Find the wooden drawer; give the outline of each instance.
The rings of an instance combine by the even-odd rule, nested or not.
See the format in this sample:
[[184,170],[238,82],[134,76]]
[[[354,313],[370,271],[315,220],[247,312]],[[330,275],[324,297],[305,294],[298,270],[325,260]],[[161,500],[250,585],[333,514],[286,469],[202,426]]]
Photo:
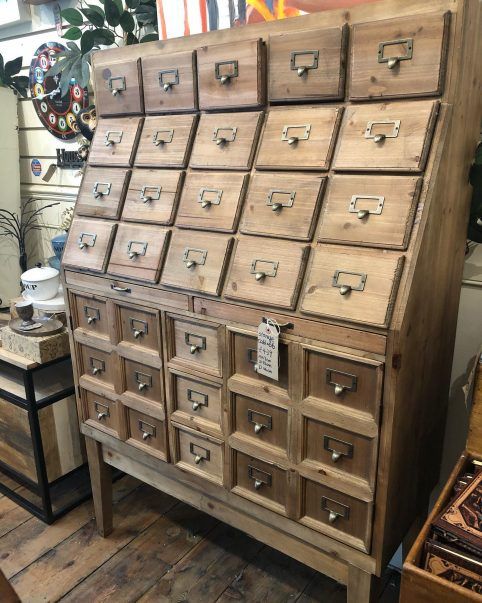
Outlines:
[[319,531],[365,552],[369,552],[371,542],[372,504],[355,498],[308,479],[302,479],[302,498],[300,523]]
[[88,166],[82,181],[75,206],[75,213],[79,215],[106,218],[119,219],[131,173],[129,170],[114,168],[96,168]]
[[223,485],[224,451],[224,443],[220,440],[197,432],[180,425],[172,424],[174,440],[174,454],[175,464],[181,469],[195,474],[219,485]]
[[196,53],[188,51],[170,54],[159,53],[154,56],[142,57],[142,71],[145,111],[147,113],[162,113],[188,111],[194,111],[197,107]]
[[152,169],[134,169],[130,181],[122,214],[122,220],[166,225],[172,225],[184,177],[184,173],[180,171],[175,171]]
[[111,399],[103,395],[85,390],[81,390],[81,395],[84,405],[84,419],[86,423],[111,435],[120,439],[124,439],[125,435],[125,419],[124,410],[120,402]]
[[259,150],[256,161],[256,167],[260,169],[305,170],[314,170],[325,171],[329,168],[341,116],[343,111],[343,107],[311,106],[309,107],[271,108],[268,114],[262,136]]
[[140,114],[144,111],[140,60],[121,60],[115,61],[104,59],[104,61],[96,61],[94,72],[94,81],[97,113],[101,116],[124,115],[131,115]]
[[397,249],[406,249],[409,241],[422,182],[422,178],[398,176],[373,176],[335,175],[331,179],[323,206],[321,225],[319,231],[319,241],[350,244],[374,247],[381,247]]
[[136,167],[156,167],[183,168],[187,166],[193,138],[198,118],[196,115],[179,115],[169,116],[150,116],[145,118],[143,129],[134,163]]
[[152,367],[130,359],[121,357],[121,364],[123,372],[124,382],[124,392],[131,396],[162,405],[164,400],[162,377],[160,369]]
[[127,406],[126,408],[127,420],[127,443],[136,447],[165,461],[169,460],[168,459],[167,431],[165,422],[153,417],[138,410]]
[[89,164],[99,166],[132,167],[134,157],[139,139],[143,118],[133,117],[120,118],[100,119],[97,124],[94,137],[89,152]]
[[133,306],[117,303],[117,329],[118,337],[121,347],[125,343],[129,348],[133,345],[145,350],[149,350],[160,353],[161,345],[160,318],[158,310],[150,310]]
[[307,255],[309,248],[299,244],[271,239],[267,240],[244,236],[237,243],[234,259],[228,278],[225,294],[228,298],[246,301],[258,304],[290,309],[294,309],[297,301]]
[[326,179],[317,175],[302,175],[271,173],[262,173],[258,172],[254,176],[250,184],[240,229],[244,233],[307,241],[311,240],[319,211],[321,193]]
[[264,461],[236,450],[232,449],[232,488],[233,492],[282,515],[286,515],[289,492],[287,471],[274,463]]
[[301,311],[313,315],[329,317],[382,327],[389,325],[405,257],[396,253],[335,247],[321,245],[314,250],[311,266],[308,271],[305,287],[301,302]]
[[269,37],[269,97],[271,101],[306,101],[336,99],[344,98],[345,72],[345,59],[348,34],[348,28],[345,26],[326,29],[319,29],[274,35]]
[[194,291],[218,296],[221,290],[233,240],[231,236],[212,233],[181,231],[175,231],[173,234],[161,280],[162,285]]
[[153,226],[135,225],[120,223],[118,228],[108,268],[108,272],[113,275],[131,278],[135,280],[143,280],[153,283],[157,283],[170,235],[170,230]]
[[413,102],[398,102],[375,104],[353,105],[347,107],[340,134],[340,139],[333,166],[337,170],[367,170],[409,172],[420,172],[425,168],[439,107],[438,101],[415,101]]
[[262,39],[255,39],[198,48],[197,53],[199,100],[200,109],[255,107],[265,103],[265,48]]
[[450,13],[443,14],[421,15],[355,24],[352,31],[352,43],[350,99],[360,99],[384,97],[426,96],[442,94],[446,67]]
[[104,273],[109,260],[113,238],[117,228],[117,224],[112,223],[99,220],[88,220],[75,217],[69,231],[69,235],[62,258],[62,265]]
[[377,424],[382,391],[383,373],[383,365],[379,362],[354,356],[308,346],[303,346],[303,360],[302,364],[304,375],[302,396],[305,402],[311,402],[327,409],[338,408],[351,416],[354,410],[360,416],[373,419]]
[[104,385],[113,391],[118,380],[119,375],[118,370],[118,359],[115,353],[102,350],[97,347],[93,347],[78,343],[79,355],[80,372],[82,376],[88,377],[90,381],[96,382],[100,385]]
[[222,351],[223,345],[221,327],[212,323],[193,321],[179,317],[170,317],[169,324],[168,357],[171,365],[190,370],[195,370],[218,377],[222,377]]
[[252,164],[263,113],[259,112],[238,113],[202,114],[196,135],[189,165],[194,168],[217,168],[226,169],[249,170]]
[[106,299],[95,295],[72,293],[70,295],[71,302],[70,304],[73,330],[79,328],[93,334],[102,336],[109,339],[109,320]]
[[227,232],[234,232],[237,226],[248,179],[248,174],[231,174],[228,179],[225,172],[192,172],[187,175],[181,198],[176,224],[179,228],[189,228]]

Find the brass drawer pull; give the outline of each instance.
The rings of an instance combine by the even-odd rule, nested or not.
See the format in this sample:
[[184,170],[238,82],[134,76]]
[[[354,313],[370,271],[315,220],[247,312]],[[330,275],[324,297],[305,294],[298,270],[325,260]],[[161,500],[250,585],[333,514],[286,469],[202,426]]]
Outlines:
[[111,284],[110,287],[113,291],[121,293],[131,293],[131,289],[127,287],[120,287],[113,284]]
[[149,203],[154,200],[159,200],[162,189],[162,187],[145,185],[142,188],[140,192],[140,198],[145,204]]
[[[339,293],[344,296],[348,294],[352,291],[363,291],[364,289],[367,278],[367,273],[360,273],[352,272],[341,270],[336,270],[333,277],[332,282],[332,287],[339,288]],[[355,276],[360,278],[358,284],[350,285],[352,284],[344,284],[338,281],[341,275],[347,276]]]
[[123,131],[108,131],[105,136],[104,142],[106,147],[107,146],[113,146],[113,145],[121,143],[123,136]]
[[113,96],[115,96],[120,93],[126,90],[126,80],[125,76],[117,76],[115,77],[110,77],[108,81],[109,90],[110,90]]
[[328,520],[331,523],[333,523],[340,517],[346,520],[349,519],[350,511],[350,507],[327,497],[322,496],[321,503],[321,509],[329,513]]
[[185,332],[185,342],[190,348],[190,354],[194,354],[202,350],[206,350],[207,344],[206,337],[194,334],[194,333]]
[[105,372],[105,363],[103,360],[92,357],[90,357],[89,360],[91,371],[94,376],[99,375],[104,372]]
[[205,264],[208,252],[207,250],[186,247],[184,251],[183,256],[183,261],[188,269],[196,267],[198,265],[203,265]]
[[135,381],[137,382],[138,386],[138,390],[141,392],[149,388],[152,388],[152,375],[144,373],[139,371],[135,371],[134,376],[135,374]]
[[152,141],[155,146],[160,146],[171,143],[173,140],[174,133],[174,129],[170,128],[171,129],[162,129],[158,130],[153,134]]
[[248,465],[248,478],[254,481],[254,486],[255,490],[259,490],[263,486],[271,487],[272,483],[272,475],[251,465]]
[[187,400],[192,403],[192,407],[193,411],[197,411],[201,406],[208,407],[208,401],[209,397],[208,394],[187,388]]
[[81,232],[78,238],[78,247],[82,250],[94,247],[97,239],[97,234],[91,233]]
[[[355,392],[357,391],[357,377],[356,375],[334,369],[328,368],[326,370],[326,383],[334,387],[334,391],[335,395],[340,396],[346,391]],[[335,375],[342,376],[351,379],[351,383],[347,385],[335,380]]]
[[84,306],[84,314],[87,319],[87,323],[90,325],[95,323],[96,321],[100,321],[100,310],[97,308],[85,305]]
[[[258,259],[253,259],[250,270],[250,274],[255,274],[256,281],[264,280],[265,277],[276,277],[279,264],[279,262],[270,260]],[[267,265],[264,270],[262,269],[263,265]]]
[[254,432],[257,436],[264,429],[271,431],[272,429],[272,418],[270,415],[256,411],[257,410],[248,409],[247,418],[250,423],[254,424]]
[[[282,208],[287,207],[289,208],[293,206],[296,195],[296,191],[285,191],[278,189],[271,189],[268,194],[266,205],[272,208],[273,211],[280,211]],[[280,195],[285,199],[275,202],[273,201],[273,197],[276,195]]]
[[323,448],[329,452],[331,452],[331,458],[332,462],[336,462],[342,457],[353,458],[354,450],[354,444],[338,439],[334,437],[325,435],[323,439]]
[[[212,205],[219,205],[221,201],[221,198],[223,194],[223,189],[202,188],[199,190],[197,202],[201,204],[201,208],[208,208]],[[212,193],[215,195],[214,198],[208,199],[206,197],[206,193]]]
[[139,430],[142,434],[142,439],[145,441],[151,438],[151,437],[155,438],[156,436],[156,427],[153,425],[144,421],[140,420],[138,422],[138,426]]
[[130,260],[135,260],[139,256],[145,256],[148,247],[148,243],[146,242],[130,240],[127,245],[127,249],[126,252]]
[[132,318],[134,317],[129,317],[129,323],[131,331],[135,339],[138,339],[143,336],[148,334],[148,322],[140,319]]
[[[358,219],[362,219],[366,218],[370,215],[381,215],[383,210],[385,197],[384,196],[368,195],[360,195],[356,194],[351,197],[351,200],[349,206],[349,212],[357,214]],[[371,200],[376,202],[377,204],[374,209],[362,208],[357,208],[357,202],[360,200]]]
[[249,363],[253,364],[253,369],[256,373],[258,369],[257,358],[257,349],[252,348],[248,348],[247,351],[247,359]]
[[[364,136],[368,139],[372,139],[376,143],[384,142],[383,141],[388,138],[394,138],[398,137],[401,121],[399,120],[378,120],[374,121],[369,121],[366,127]],[[376,134],[372,133],[373,126],[377,126],[380,125],[392,125],[392,131],[387,133],[378,133]]]
[[190,453],[194,456],[194,460],[195,464],[199,464],[204,461],[210,462],[210,450],[202,447],[190,441]]
[[[285,125],[283,128],[281,138],[282,141],[286,141],[290,146],[294,146],[301,140],[308,140],[310,136],[311,128],[311,124],[302,124],[300,125]],[[298,135],[290,135],[290,130],[298,130],[302,128],[302,132]]]
[[110,417],[110,407],[97,401],[94,401],[94,410],[97,414],[97,420],[100,421],[102,420]]
[[[179,84],[179,72],[177,68],[172,69],[165,69],[158,71],[158,77],[159,85],[166,93],[174,86]],[[165,77],[170,76],[172,77]]]
[[[238,60],[228,60],[224,61],[220,61],[215,63],[215,78],[220,81],[222,85],[228,84],[232,78],[238,77],[239,71],[239,67]],[[220,68],[224,66],[231,66],[231,71],[222,73],[223,70]]]
[[[309,70],[318,69],[319,54],[319,50],[301,50],[299,51],[292,51],[290,57],[290,69],[297,71],[297,75],[301,77],[308,73]],[[311,63],[299,64],[297,60],[300,57],[311,57]]]
[[[227,143],[233,142],[236,138],[237,132],[237,127],[218,127],[213,130],[212,142],[215,141],[218,146],[222,146]],[[226,136],[222,136],[220,133],[226,132]],[[230,134],[228,138],[229,132]]]
[[[386,41],[379,43],[377,57],[378,63],[387,63],[387,67],[390,69],[396,68],[400,61],[407,60],[411,60],[413,56],[413,38],[406,38],[404,39],[399,39],[390,41]],[[390,56],[384,57],[385,47],[396,46],[402,46],[403,44],[406,48],[406,54]]]
[[102,197],[110,195],[112,183],[109,183],[95,182],[93,189],[93,194],[95,199],[102,199]]

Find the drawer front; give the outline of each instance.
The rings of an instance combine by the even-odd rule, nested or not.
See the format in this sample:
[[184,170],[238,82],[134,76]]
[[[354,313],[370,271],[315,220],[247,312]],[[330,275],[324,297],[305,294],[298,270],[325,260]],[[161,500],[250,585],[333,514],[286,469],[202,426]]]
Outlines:
[[92,295],[71,293],[71,309],[73,325],[72,326],[74,330],[80,328],[92,333],[106,337],[109,337],[108,311],[107,310],[106,299]]
[[106,432],[118,438],[122,438],[124,429],[124,421],[122,405],[118,402],[91,392],[87,390],[82,390],[82,397],[84,401],[85,415],[85,421],[101,430]]
[[123,60],[115,62],[106,60],[105,62],[97,61],[94,71],[94,80],[97,112],[101,116],[124,115],[142,114],[144,109],[142,90],[142,82],[140,72],[140,60]]
[[378,104],[352,105],[347,107],[340,134],[340,140],[333,166],[335,170],[370,170],[410,172],[419,172],[424,169],[430,146],[439,106],[438,101],[417,101],[413,102],[398,102]]
[[233,449],[233,490],[234,492],[274,511],[286,515],[287,499],[289,494],[287,476],[287,471],[274,464],[266,462]]
[[177,231],[173,234],[161,280],[162,284],[166,286],[200,292],[216,296],[220,294],[233,240],[231,236],[222,234],[184,231]]
[[287,456],[288,452],[288,408],[277,405],[270,404],[239,394],[231,394],[231,430],[234,434],[246,437],[259,444],[265,450],[270,447],[273,452]]
[[222,399],[222,392],[220,386],[190,377],[175,373],[171,373],[173,384],[173,393],[174,409],[173,419],[177,420],[180,415],[211,422],[219,429],[221,429]]
[[255,166],[260,169],[307,170],[318,170],[325,171],[329,168],[343,107],[338,107],[315,106],[317,107],[275,108],[270,109],[266,121]]
[[131,167],[138,144],[143,118],[133,117],[128,118],[121,118],[99,119],[96,128],[95,133],[89,153],[89,165],[98,166]]
[[227,232],[234,232],[236,229],[248,179],[248,174],[231,174],[228,179],[225,172],[192,172],[187,175],[176,220],[176,226],[183,228],[189,228]]
[[198,78],[199,90],[199,105],[201,109],[209,109],[233,107],[255,107],[264,103],[265,97],[265,48],[261,39],[201,47],[197,51]]
[[197,90],[195,53],[189,51],[170,54],[158,54],[154,56],[142,58],[142,71],[145,111],[147,113],[157,113],[189,111],[194,111],[197,107]]
[[105,218],[118,219],[122,210],[127,188],[131,174],[130,170],[111,168],[113,169],[105,169],[91,167],[87,167],[84,175],[75,206],[75,213],[79,215]]
[[136,167],[160,167],[183,168],[187,166],[191,146],[198,119],[196,115],[176,115],[174,116],[152,116],[146,117],[134,163]]
[[325,242],[350,244],[399,249],[406,249],[409,241],[422,182],[422,178],[398,176],[347,176],[332,176],[323,206],[322,218],[319,233],[319,240]]
[[229,298],[252,302],[259,304],[291,309],[295,307],[303,274],[308,248],[302,245],[269,239],[269,242],[257,238],[244,236],[238,241],[232,266],[228,278],[225,296]]
[[335,538],[365,552],[369,552],[371,540],[371,525],[372,505],[310,480],[302,479],[302,509],[300,522],[312,528]]
[[351,68],[350,99],[360,99],[386,97],[425,96],[442,94],[446,67],[446,56],[450,19],[450,13],[431,15],[420,15],[404,18],[391,19],[369,23],[354,24],[353,29]]
[[176,464],[181,468],[189,471],[199,476],[221,485],[223,481],[224,449],[224,443],[211,437],[205,436],[188,429],[173,425],[177,458]]
[[170,234],[169,230],[155,226],[135,226],[130,224],[120,223],[118,229],[108,268],[108,272],[113,275],[131,278],[137,280],[142,280],[154,283],[158,281],[159,276]]
[[303,396],[304,400],[317,403],[328,408],[337,405],[341,409],[354,410],[377,421],[379,413],[383,375],[383,365],[374,361],[369,361],[314,348],[303,347],[303,368],[305,375]]
[[99,220],[91,220],[75,217],[69,231],[69,235],[62,258],[62,265],[104,273],[105,272],[111,251],[113,238],[117,228],[117,224],[106,222]]
[[127,419],[128,443],[167,461],[167,440],[166,427],[164,422],[132,408],[127,407]]
[[118,315],[118,329],[119,341],[135,345],[149,350],[160,351],[160,319],[158,311],[150,311],[129,306],[120,305],[117,307]]
[[240,229],[243,233],[306,241],[311,240],[318,215],[321,193],[326,178],[315,175],[303,175],[264,173],[259,172],[254,175],[249,188]]
[[308,271],[305,287],[301,303],[301,311],[312,315],[325,316],[377,326],[388,326],[394,303],[403,266],[404,256],[396,253],[371,252],[340,247],[333,248],[323,245],[315,249],[311,266]]
[[304,101],[335,99],[343,98],[344,94],[345,72],[345,58],[348,29],[346,26],[341,28],[332,28],[281,34],[270,36],[269,43],[269,97],[271,101]]
[[207,323],[203,323],[176,318],[171,320],[170,353],[170,360],[190,370],[192,369],[218,376],[222,376],[221,340],[220,327]]
[[118,380],[117,355],[113,352],[107,352],[87,345],[79,344],[82,375],[88,377],[113,389]]
[[202,114],[196,135],[189,165],[194,168],[250,170],[252,163],[262,117],[262,112]]
[[184,177],[184,173],[180,171],[174,171],[151,169],[134,169],[130,181],[122,214],[122,221],[140,222],[167,225],[172,225]]
[[132,395],[157,403],[162,404],[164,398],[162,384],[162,378],[160,370],[126,358],[121,358],[125,379],[125,391]]

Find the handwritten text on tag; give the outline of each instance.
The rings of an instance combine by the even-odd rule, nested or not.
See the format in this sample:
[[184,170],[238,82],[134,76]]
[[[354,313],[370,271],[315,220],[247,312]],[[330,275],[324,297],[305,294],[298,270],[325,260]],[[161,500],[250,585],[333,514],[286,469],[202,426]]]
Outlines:
[[258,326],[257,359],[257,373],[263,375],[278,381],[279,355],[279,331],[274,325],[263,322]]

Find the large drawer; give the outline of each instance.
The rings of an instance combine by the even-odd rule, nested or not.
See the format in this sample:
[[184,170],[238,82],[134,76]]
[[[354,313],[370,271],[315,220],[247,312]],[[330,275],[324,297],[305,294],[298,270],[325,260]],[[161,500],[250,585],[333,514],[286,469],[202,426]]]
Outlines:
[[140,59],[128,60],[123,59],[115,61],[103,59],[101,54],[96,62],[94,73],[94,81],[97,113],[101,116],[124,115],[142,114],[144,109],[142,90],[142,81],[140,73]]
[[210,436],[202,434],[180,425],[172,424],[174,455],[174,463],[180,468],[219,485],[223,485],[224,465],[224,444],[222,441]]
[[70,228],[69,235],[62,258],[62,265],[104,273],[109,260],[113,238],[117,228],[117,224],[99,220],[91,220],[75,217]]
[[88,166],[82,181],[75,206],[75,213],[78,215],[114,219],[119,219],[122,210],[127,188],[131,174],[130,170],[114,168],[97,168]]
[[89,152],[89,165],[98,166],[131,167],[138,144],[141,129],[144,118],[134,117],[99,119],[96,128],[93,140]]

